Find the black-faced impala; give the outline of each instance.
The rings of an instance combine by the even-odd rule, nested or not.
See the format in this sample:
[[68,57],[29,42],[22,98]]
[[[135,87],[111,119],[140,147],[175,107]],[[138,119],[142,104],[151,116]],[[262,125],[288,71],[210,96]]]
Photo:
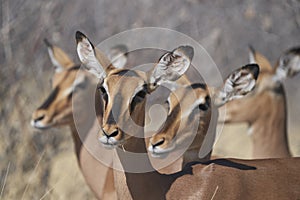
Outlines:
[[[33,113],[31,124],[34,128],[43,129],[65,125],[69,126],[71,130],[74,142],[76,154],[79,166],[84,177],[87,183],[98,199],[116,199],[112,170],[104,165],[95,158],[84,145],[83,142],[89,144],[89,147],[94,147],[93,152],[101,152],[101,149],[96,149],[99,145],[95,139],[99,130],[96,127],[97,120],[87,113],[86,112],[94,113],[94,110],[87,110],[85,104],[87,97],[85,93],[91,89],[93,94],[97,80],[86,71],[80,69],[80,65],[76,65],[63,50],[45,40],[48,50],[50,58],[55,68],[55,72],[52,78],[52,91],[48,97],[40,107]],[[121,67],[126,63],[126,57],[123,53],[124,47],[118,46],[115,48],[111,49],[110,57],[114,66]],[[82,109],[83,116],[80,123],[87,125],[85,128],[86,134],[80,138],[73,117],[75,107],[80,113],[80,109]],[[96,93],[95,99],[97,108],[101,107],[101,102],[99,98],[99,93]],[[77,103],[74,107],[72,100]],[[101,111],[98,116],[100,118]],[[110,63],[106,60],[107,64]]]
[[[208,162],[204,164],[190,163],[179,173],[167,175],[158,173],[154,168],[147,172],[137,173],[119,170],[114,170],[115,182],[118,198],[123,199],[297,199],[300,195],[299,187],[300,159],[296,158],[284,159],[256,160],[251,161],[222,159]],[[115,148],[118,158],[124,169],[136,166],[152,166],[147,156],[142,161],[134,159],[134,163],[128,159],[126,152],[142,153],[146,154],[147,152],[144,136],[145,105],[147,93],[150,93],[165,81],[172,82],[179,78],[186,71],[190,64],[193,51],[193,47],[181,46],[163,55],[158,63],[150,73],[134,70],[116,69],[112,67],[105,69],[97,59],[97,51],[92,44],[84,34],[76,32],[77,50],[82,63],[100,79],[102,96],[104,101],[102,126],[103,132],[99,132],[99,139],[106,147]],[[243,71],[252,75],[255,67],[245,67]]]
[[283,82],[286,78],[290,78],[296,75],[300,70],[300,49],[299,47],[293,48],[283,53],[277,62],[276,66],[273,68],[268,60],[264,56],[257,52],[252,48],[250,48],[250,62],[260,64],[261,71],[257,82],[257,86],[253,92],[246,97],[240,100],[235,100],[226,104],[226,116],[223,118],[225,123],[247,123],[249,126],[248,132],[252,141],[252,158],[271,158],[290,157],[291,155],[288,143],[287,130],[287,106],[285,92]]

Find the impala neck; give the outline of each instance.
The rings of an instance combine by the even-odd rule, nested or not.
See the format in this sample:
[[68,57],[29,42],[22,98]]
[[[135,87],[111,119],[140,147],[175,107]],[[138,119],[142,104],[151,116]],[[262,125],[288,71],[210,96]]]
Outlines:
[[[73,140],[74,142],[74,146],[77,159],[79,161],[80,152],[82,146],[82,142],[79,135],[75,125],[74,123],[73,123],[69,125],[72,135]],[[79,162],[79,166],[80,166],[80,162]]]
[[[83,102],[80,106],[78,111],[74,111],[76,107],[73,107],[73,113],[77,112],[77,113],[73,115],[79,115],[82,113],[86,113],[88,115],[81,117],[79,118],[81,119],[76,120],[76,125],[74,119],[70,120],[73,122],[69,125],[71,131],[74,143],[75,150],[78,162],[80,159],[80,154],[82,147],[82,145],[88,135],[96,122],[94,121],[98,120],[98,122],[101,122],[102,116],[102,104],[100,97],[99,91],[98,91],[90,90],[92,91],[87,91],[88,93],[83,94],[88,97],[90,95],[95,95],[95,110],[94,107],[90,108],[90,106],[86,105]],[[95,119],[95,115],[91,115],[90,113],[94,113],[96,110],[96,117]],[[84,110],[84,112],[81,112],[81,110]],[[89,103],[88,101],[87,104]],[[80,166],[80,161],[79,164]]]
[[290,157],[291,155],[288,145],[287,130],[287,118],[285,94],[283,88],[281,88],[280,94],[270,94],[277,96],[273,96],[268,100],[269,106],[263,107],[265,115],[261,115],[260,118],[256,119],[250,126],[249,132],[253,140],[253,157],[258,158],[263,158]]
[[[152,166],[148,156],[144,156],[144,159],[139,161],[134,163],[135,166],[147,166],[150,172],[140,173],[133,173],[121,171],[114,171],[117,184],[117,193],[125,199],[139,199],[143,196],[143,199],[164,199],[166,194],[175,178],[174,176],[164,175],[157,172]],[[131,163],[126,155],[126,151],[129,152],[133,152],[141,154],[147,154],[146,144],[144,138],[132,136],[126,140],[123,146],[125,152],[119,148],[117,150],[118,157],[124,169],[130,166]],[[136,120],[137,118],[136,123],[141,126],[144,127],[145,112],[140,112],[145,110],[145,104],[141,103],[135,110],[140,114],[133,116]],[[135,133],[139,135],[144,135],[144,129],[139,133]]]

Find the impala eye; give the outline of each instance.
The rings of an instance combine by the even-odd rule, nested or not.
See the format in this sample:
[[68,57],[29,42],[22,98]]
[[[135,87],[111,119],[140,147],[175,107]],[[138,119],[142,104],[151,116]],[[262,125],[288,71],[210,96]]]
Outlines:
[[282,62],[284,66],[287,66],[288,64],[290,59],[288,59],[290,58],[286,56],[286,58],[285,56]]
[[206,104],[200,104],[199,107],[200,110],[206,111],[208,108]]
[[130,107],[130,113],[135,109],[136,105],[143,101],[145,98],[147,94],[147,93],[144,89],[140,91],[133,97]]
[[205,99],[205,103],[199,104],[199,109],[203,111],[209,110],[207,109],[209,108],[211,104],[211,100],[209,96],[206,96]]
[[106,89],[105,91],[104,87],[100,86],[98,87],[98,91],[99,89],[101,93],[106,93]]
[[100,92],[105,104],[105,108],[108,102],[108,95],[104,87],[102,86],[101,86],[97,88],[101,91]]
[[73,92],[71,92],[67,97],[68,101],[69,100],[73,97]]
[[164,106],[167,110],[167,113],[170,113],[170,104],[168,100],[166,100],[164,104]]
[[143,90],[139,92],[138,92],[135,97],[137,101],[138,100],[140,100],[138,99],[143,100],[145,98],[146,94],[147,93]]

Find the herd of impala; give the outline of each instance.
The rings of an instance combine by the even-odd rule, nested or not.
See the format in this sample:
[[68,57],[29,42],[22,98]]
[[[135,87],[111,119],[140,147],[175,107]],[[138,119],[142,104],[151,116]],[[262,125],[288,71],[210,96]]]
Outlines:
[[[83,33],[76,31],[77,54],[85,69],[81,69],[62,49],[45,40],[51,61],[56,69],[52,79],[52,91],[42,105],[33,113],[31,124],[35,128],[44,129],[68,124],[71,130],[79,167],[88,185],[94,193],[97,199],[300,199],[300,158],[291,157],[287,137],[287,108],[284,89],[282,82],[285,78],[292,77],[300,71],[300,48],[292,48],[281,55],[275,67],[261,54],[250,48],[250,63],[232,72],[218,89],[199,83],[191,83],[184,74],[188,69],[195,53],[191,46],[180,46],[162,55],[155,66],[148,72],[124,68],[127,61],[127,48],[122,45],[114,47],[106,54],[97,49]],[[210,159],[211,150],[200,160],[199,151],[207,134],[215,135],[219,109],[226,109],[226,115],[222,123],[248,122],[253,146],[253,158],[261,158],[256,160],[222,159]],[[168,84],[172,88],[167,101],[167,117],[160,130],[149,138],[145,138],[145,130],[146,100],[149,95],[164,84]],[[181,158],[181,162],[175,162],[162,173],[153,165],[153,159],[158,157],[162,160],[173,152],[188,146]],[[134,173],[127,169],[134,165],[149,166],[147,172]],[[131,159],[126,152],[143,153],[144,157]],[[103,155],[107,157],[105,164],[99,158]],[[117,165],[121,166],[124,170],[112,168]],[[132,120],[138,128],[131,126]]]

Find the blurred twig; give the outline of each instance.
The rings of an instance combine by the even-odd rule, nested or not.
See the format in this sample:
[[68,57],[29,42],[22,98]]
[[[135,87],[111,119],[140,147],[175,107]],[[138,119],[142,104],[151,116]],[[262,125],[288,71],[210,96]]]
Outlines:
[[2,195],[7,181],[7,177],[9,172],[10,166],[10,162],[9,162],[7,167],[6,174],[4,178],[4,180],[0,195],[0,198],[2,198]]
[[29,178],[28,182],[27,183],[21,199],[23,200],[28,189],[30,181],[32,180],[33,176],[35,173],[40,163],[40,160],[41,162],[43,155],[44,157],[45,149],[41,154],[40,158],[37,163],[32,173]]
[[12,50],[9,33],[10,33],[10,19],[9,12],[10,14],[9,5],[9,0],[6,0],[2,1],[2,20],[3,18],[2,24],[1,35],[2,33],[4,48],[5,58],[7,62],[10,62],[12,59]]

